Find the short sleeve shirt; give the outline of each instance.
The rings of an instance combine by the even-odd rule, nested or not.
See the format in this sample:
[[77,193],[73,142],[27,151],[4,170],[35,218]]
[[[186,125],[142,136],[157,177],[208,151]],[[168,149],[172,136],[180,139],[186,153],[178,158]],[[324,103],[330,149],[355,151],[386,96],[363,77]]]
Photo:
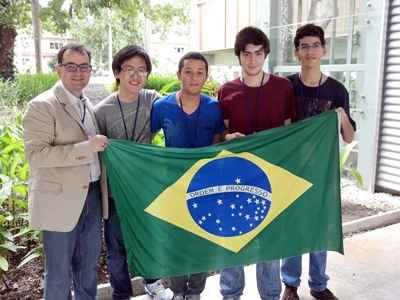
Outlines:
[[220,102],[223,118],[229,121],[229,132],[240,132],[247,135],[256,132],[284,125],[285,120],[289,119],[294,121],[296,112],[295,107],[295,100],[292,86],[289,80],[270,74],[270,78],[266,83],[259,87],[250,87],[246,85],[239,79],[228,82],[221,86],[218,93],[218,98]]
[[113,93],[95,106],[95,113],[101,134],[105,135],[109,138],[116,139],[126,139],[135,141],[141,143],[151,143],[150,118],[151,110],[153,102],[160,96],[155,90],[142,89],[139,94],[138,100],[130,103],[120,101],[121,106],[118,104],[117,93]]
[[298,72],[287,77],[292,82],[296,98],[297,120],[302,120],[339,107],[343,108],[347,114],[355,131],[356,125],[354,121],[350,116],[349,100],[349,96],[347,91],[343,84],[329,76],[319,87],[311,87],[304,85],[300,79]]
[[196,111],[189,115],[185,113],[177,103],[176,93],[173,93],[157,100],[153,105],[151,121],[151,131],[154,133],[163,128],[167,147],[190,148],[208,146],[213,143],[214,135],[224,132],[224,125],[219,106],[217,100],[202,94],[200,98],[200,104]]

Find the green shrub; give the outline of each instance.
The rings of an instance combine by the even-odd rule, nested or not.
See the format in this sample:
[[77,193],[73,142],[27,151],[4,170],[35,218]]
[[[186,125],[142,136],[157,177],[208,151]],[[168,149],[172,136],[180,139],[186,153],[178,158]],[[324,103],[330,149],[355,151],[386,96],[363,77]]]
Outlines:
[[206,94],[210,96],[217,97],[217,93],[219,88],[219,84],[216,81],[212,80],[208,80],[204,85],[202,91],[202,93]]
[[155,134],[153,138],[151,143],[154,145],[160,146],[161,147],[165,147],[165,136],[163,130],[161,129],[160,131]]
[[[181,88],[180,81],[176,77],[176,75],[167,74],[165,75],[155,74],[151,74],[149,77],[145,86],[146,89],[152,89],[158,91],[162,97],[163,96],[177,91]],[[207,80],[202,90],[202,93],[212,96],[216,97],[219,86],[217,82],[213,80]],[[118,90],[116,83],[114,82],[111,87],[111,91],[114,92]]]
[[8,81],[0,80],[0,108],[3,107],[10,107],[15,106],[18,104],[19,100],[19,90],[17,86],[17,83],[12,81]]
[[145,86],[146,89],[153,89],[157,91],[160,91],[163,87],[171,82],[176,80],[176,76],[174,75],[168,74],[164,75],[156,74],[151,74]]
[[54,73],[49,74],[21,74],[17,76],[16,81],[19,91],[19,100],[18,105],[22,105],[26,103],[41,93],[51,88],[57,81],[59,77]]
[[4,81],[0,80],[0,107],[5,107],[22,106],[35,97],[41,93],[51,88],[55,84],[58,79],[58,75],[54,74],[21,74],[17,76],[15,81]]
[[163,86],[159,91],[159,93],[163,96],[180,90],[181,86],[180,81],[176,79],[173,80]]
[[42,251],[39,242],[39,232],[29,229],[27,219],[27,196],[28,164],[25,158],[23,142],[22,115],[19,114],[7,125],[0,126],[0,228],[0,276],[9,269],[9,259],[11,252],[15,252],[24,251],[25,255],[20,264],[21,265],[41,255]]
[[347,175],[349,177],[355,179],[357,186],[362,187],[363,187],[364,181],[363,183],[363,178],[360,172],[354,167],[347,163],[351,153],[357,145],[358,143],[357,141],[353,141],[352,143],[344,145],[340,152],[340,172],[342,177]]
[[[176,79],[174,79],[167,84],[163,86],[161,90],[159,91],[162,96],[178,91],[181,87],[180,81]],[[207,80],[201,91],[203,93],[210,96],[216,97],[219,85],[216,81]]]

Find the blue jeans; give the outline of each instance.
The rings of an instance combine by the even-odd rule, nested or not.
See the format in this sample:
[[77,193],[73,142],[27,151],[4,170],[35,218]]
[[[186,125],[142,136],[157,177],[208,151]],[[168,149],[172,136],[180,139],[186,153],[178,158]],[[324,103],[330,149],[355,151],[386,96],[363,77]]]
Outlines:
[[[258,263],[256,267],[257,285],[260,296],[262,300],[279,300],[281,291],[280,270],[280,264],[278,259],[270,262]],[[239,299],[243,292],[245,284],[244,267],[240,266],[238,267],[225,268],[221,273],[220,280],[220,291],[224,299],[227,298]]]
[[[329,278],[327,274],[325,273],[326,269],[327,259],[327,251],[321,251],[319,252],[310,252],[309,275],[309,286],[312,290],[319,291],[326,289]],[[300,286],[300,279],[302,271],[302,256],[295,256],[283,260],[281,269],[282,275],[282,280],[284,284],[289,286],[296,287]]]
[[101,207],[100,188],[98,184],[94,185],[91,184],[84,206],[77,224],[72,231],[68,232],[43,231],[43,242],[45,258],[44,295],[44,300],[62,300],[71,299],[71,282],[73,286],[76,300],[95,300],[97,291],[97,265],[100,254],[101,240]]
[[119,219],[115,207],[114,201],[111,197],[109,200],[109,216],[108,220],[105,220],[105,231],[104,231],[107,250],[107,266],[111,285],[113,290],[112,295],[112,299],[115,300],[129,299],[132,295],[131,277],[128,270],[127,257],[122,235]]

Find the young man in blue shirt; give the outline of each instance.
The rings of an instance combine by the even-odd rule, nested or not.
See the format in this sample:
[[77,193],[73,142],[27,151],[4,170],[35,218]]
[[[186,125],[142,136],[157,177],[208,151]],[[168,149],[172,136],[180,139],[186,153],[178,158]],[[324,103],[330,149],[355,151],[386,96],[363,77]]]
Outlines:
[[[224,130],[224,125],[219,106],[217,100],[201,93],[201,90],[208,77],[208,64],[204,56],[196,52],[189,52],[180,59],[177,75],[181,83],[181,89],[177,92],[166,96],[156,101],[153,105],[151,120],[151,130],[153,134],[163,129],[167,147],[192,148],[208,146],[221,140],[221,136]],[[205,288],[207,273],[199,273],[171,278],[171,289],[174,293],[174,300],[200,300],[200,294]]]

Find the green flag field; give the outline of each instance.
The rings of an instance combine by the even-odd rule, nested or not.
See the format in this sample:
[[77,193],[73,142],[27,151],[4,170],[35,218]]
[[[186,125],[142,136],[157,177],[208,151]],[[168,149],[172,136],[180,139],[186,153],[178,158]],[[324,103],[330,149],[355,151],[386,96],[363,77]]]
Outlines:
[[120,221],[130,269],[134,274],[149,278],[158,278],[216,270],[231,266],[250,264],[287,257],[320,250],[329,250],[343,253],[341,215],[338,121],[336,112],[329,112],[291,125],[261,132],[231,141],[207,147],[191,149],[165,148],[122,140],[112,140],[103,155],[103,161],[106,167],[108,179]]

